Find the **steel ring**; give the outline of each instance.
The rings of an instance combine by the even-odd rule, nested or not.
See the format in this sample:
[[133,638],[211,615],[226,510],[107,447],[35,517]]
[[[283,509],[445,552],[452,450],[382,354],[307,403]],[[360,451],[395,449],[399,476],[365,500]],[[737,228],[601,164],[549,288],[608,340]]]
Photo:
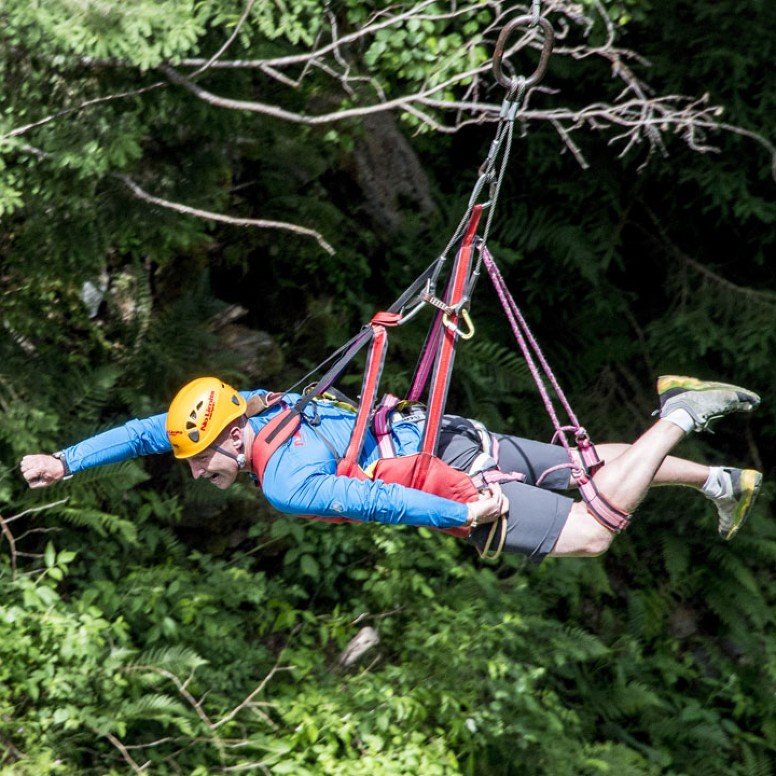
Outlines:
[[495,47],[493,59],[493,70],[494,76],[500,85],[509,90],[512,85],[512,80],[504,75],[502,68],[502,61],[507,40],[514,29],[522,26],[528,28],[535,26],[539,26],[544,34],[544,40],[539,62],[534,72],[525,79],[525,87],[531,87],[540,81],[545,73],[554,42],[554,30],[551,24],[543,17],[539,17],[538,22],[532,15],[523,15],[512,20],[501,30]]

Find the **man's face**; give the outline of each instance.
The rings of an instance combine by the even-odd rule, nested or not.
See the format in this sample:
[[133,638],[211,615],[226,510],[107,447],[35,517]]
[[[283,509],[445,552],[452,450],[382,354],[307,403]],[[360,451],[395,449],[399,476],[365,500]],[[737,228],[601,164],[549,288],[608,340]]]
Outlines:
[[196,479],[202,478],[221,489],[227,489],[233,484],[239,471],[236,461],[212,448],[208,448],[197,455],[187,459],[192,475]]

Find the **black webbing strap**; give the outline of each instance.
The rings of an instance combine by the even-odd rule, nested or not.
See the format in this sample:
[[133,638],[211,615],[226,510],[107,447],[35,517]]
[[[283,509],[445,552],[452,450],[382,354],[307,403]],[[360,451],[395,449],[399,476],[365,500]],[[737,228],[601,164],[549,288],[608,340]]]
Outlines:
[[[267,443],[271,443],[278,434],[297,416],[302,414],[306,406],[315,399],[317,395],[324,392],[336,382],[349,364],[373,336],[373,330],[371,324],[366,324],[354,337],[338,349],[335,354],[344,352],[318,381],[315,391],[299,399],[283,421],[277,426],[267,438]],[[434,274],[440,259],[435,259],[413,282],[386,311],[394,314],[400,312],[415,295],[423,288],[426,283]],[[265,411],[280,401],[280,397],[276,401],[268,405]],[[332,356],[321,364],[327,363],[331,360]],[[314,374],[320,366],[308,374]]]

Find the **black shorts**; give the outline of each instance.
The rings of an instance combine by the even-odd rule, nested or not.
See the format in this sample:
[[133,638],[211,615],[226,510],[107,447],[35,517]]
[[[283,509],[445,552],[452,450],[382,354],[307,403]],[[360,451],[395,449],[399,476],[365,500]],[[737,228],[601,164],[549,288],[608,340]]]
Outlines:
[[[573,499],[552,491],[569,488],[570,469],[563,468],[553,472],[538,487],[534,484],[546,469],[569,463],[564,447],[507,435],[489,433],[495,444],[498,469],[504,472],[520,472],[526,479],[522,482],[508,481],[500,484],[509,501],[509,515],[500,530],[505,532],[503,551],[524,555],[538,563],[553,549],[570,513]],[[445,416],[440,434],[438,454],[441,459],[456,469],[468,471],[483,448],[479,432],[471,421],[455,416]],[[491,525],[483,525],[474,530],[468,540],[482,551],[491,529]],[[502,537],[497,535],[492,545],[495,550]]]

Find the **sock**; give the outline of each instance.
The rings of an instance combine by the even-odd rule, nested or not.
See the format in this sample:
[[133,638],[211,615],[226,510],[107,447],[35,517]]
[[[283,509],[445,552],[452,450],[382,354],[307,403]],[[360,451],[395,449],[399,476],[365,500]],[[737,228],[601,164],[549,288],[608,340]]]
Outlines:
[[661,418],[667,420],[680,428],[687,434],[695,428],[695,422],[690,414],[687,410],[680,408],[676,408]]
[[721,497],[727,494],[727,489],[725,479],[725,472],[723,467],[710,467],[708,478],[701,489],[702,493],[708,498],[713,500]]

